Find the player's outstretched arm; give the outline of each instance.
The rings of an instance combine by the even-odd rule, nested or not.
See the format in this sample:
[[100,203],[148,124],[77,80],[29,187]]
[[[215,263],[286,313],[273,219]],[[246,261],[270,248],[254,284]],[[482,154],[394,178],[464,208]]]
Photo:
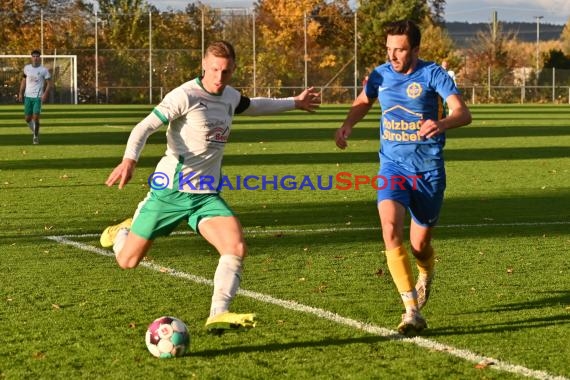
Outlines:
[[315,112],[316,109],[320,107],[321,101],[321,97],[319,93],[314,90],[314,86],[306,89],[300,94],[294,98],[295,104],[295,108],[303,110],[310,112]]
[[119,182],[118,188],[121,189],[129,182],[133,175],[136,165],[136,161],[131,159],[125,158],[111,173],[107,179],[105,183],[107,186],[112,187],[115,183]]
[[309,112],[315,112],[316,109],[320,107],[321,102],[321,98],[319,93],[315,91],[313,87],[310,87],[301,92],[300,94],[294,97],[278,98],[256,97],[251,99],[247,97],[242,96],[240,104],[236,110],[236,114],[240,114],[248,116],[255,116],[275,114],[288,111],[295,109],[299,109]]
[[112,187],[115,183],[119,182],[119,189],[122,189],[131,179],[135,169],[137,161],[149,136],[165,123],[153,111],[144,119],[135,126],[131,132],[125,149],[125,153],[123,156],[123,160],[111,173],[105,183],[107,186]]
[[354,126],[365,117],[373,105],[373,99],[368,98],[363,90],[354,101],[342,125],[335,133],[335,144],[341,149],[345,149],[348,145],[347,141],[351,133]]

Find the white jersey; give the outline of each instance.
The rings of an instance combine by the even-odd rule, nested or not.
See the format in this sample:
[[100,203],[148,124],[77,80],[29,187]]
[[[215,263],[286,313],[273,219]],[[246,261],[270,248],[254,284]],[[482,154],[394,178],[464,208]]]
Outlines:
[[[149,135],[156,131],[161,125],[169,124],[166,132],[167,148],[164,157],[159,161],[155,172],[167,178],[169,188],[192,193],[216,193],[220,181],[223,152],[230,134],[234,114],[247,110],[246,114],[264,114],[294,109],[295,105],[293,98],[277,99],[256,98],[252,99],[243,96],[235,89],[227,85],[221,95],[209,94],[202,86],[200,79],[196,78],[182,85],[168,93],[147,118],[138,124],[130,135],[125,152],[124,157],[137,160]],[[272,108],[268,109],[268,104],[272,104]]]
[[44,90],[46,80],[51,78],[49,71],[46,67],[42,66],[35,67],[31,64],[27,64],[24,68],[24,75],[26,79],[26,83],[24,96],[34,98],[41,97]]

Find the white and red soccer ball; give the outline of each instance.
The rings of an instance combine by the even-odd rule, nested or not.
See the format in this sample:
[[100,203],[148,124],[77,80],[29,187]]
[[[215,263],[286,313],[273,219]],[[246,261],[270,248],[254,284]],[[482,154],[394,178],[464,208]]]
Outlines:
[[150,353],[154,356],[160,358],[170,358],[183,356],[189,350],[190,342],[190,336],[187,326],[178,318],[168,316],[164,316],[155,320],[148,326],[145,338],[146,345]]

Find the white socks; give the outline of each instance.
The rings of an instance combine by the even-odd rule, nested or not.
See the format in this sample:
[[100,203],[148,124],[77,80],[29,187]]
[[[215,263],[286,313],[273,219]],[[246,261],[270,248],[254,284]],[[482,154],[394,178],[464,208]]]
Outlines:
[[242,267],[242,258],[231,254],[221,255],[214,277],[214,287],[210,312],[210,317],[225,312],[229,311],[229,306],[239,287],[241,279]]
[[117,233],[117,234],[115,238],[113,246],[113,250],[115,254],[116,257],[118,254],[122,249],[126,241],[129,231],[129,229],[125,228],[121,228]]

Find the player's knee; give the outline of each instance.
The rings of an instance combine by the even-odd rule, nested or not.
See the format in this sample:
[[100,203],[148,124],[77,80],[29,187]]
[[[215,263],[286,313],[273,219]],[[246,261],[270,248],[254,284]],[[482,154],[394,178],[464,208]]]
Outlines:
[[235,244],[233,252],[235,252],[236,255],[243,258],[244,257],[245,257],[247,253],[247,249],[246,245],[243,241]]
[[230,253],[235,256],[237,256],[243,258],[246,256],[247,252],[247,248],[245,242],[241,241],[240,241],[229,244],[227,244],[224,248],[220,249],[220,254]]
[[420,260],[426,258],[430,255],[432,251],[431,246],[429,241],[422,241],[418,242],[411,242],[411,250],[413,255]]
[[386,245],[395,246],[400,245],[403,239],[402,240],[402,235],[401,231],[398,230],[395,225],[390,224],[388,225],[382,225],[382,233],[383,239],[386,244]]

